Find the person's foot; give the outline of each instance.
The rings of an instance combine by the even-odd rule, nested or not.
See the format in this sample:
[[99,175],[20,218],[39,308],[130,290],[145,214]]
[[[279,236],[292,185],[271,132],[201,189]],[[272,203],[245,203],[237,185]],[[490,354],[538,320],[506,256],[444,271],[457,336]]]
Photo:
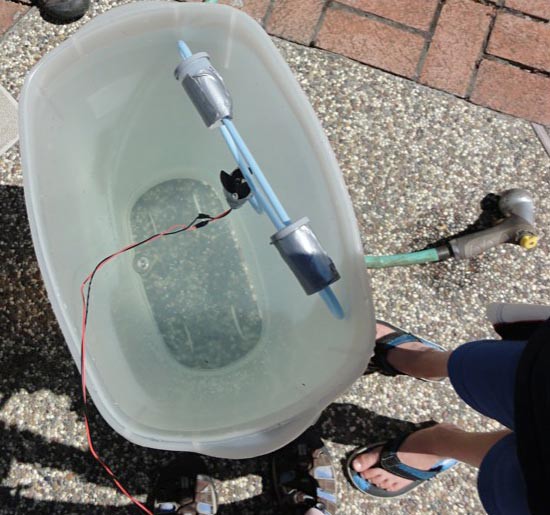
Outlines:
[[78,20],[86,13],[90,5],[90,0],[38,0],[38,5],[40,12],[44,19],[56,23],[70,23]]
[[[414,468],[428,471],[432,468],[445,457],[427,453],[419,452],[419,448],[425,448],[430,439],[438,438],[438,434],[440,425],[438,425],[424,429],[419,430],[409,435],[403,442],[399,448],[397,455],[401,462]],[[365,479],[374,485],[390,492],[395,492],[400,490],[411,484],[413,481],[392,474],[378,466],[381,448],[381,446],[369,452],[360,455],[355,458],[352,463],[352,468]]]
[[[441,351],[433,348],[417,340],[413,340],[411,335],[411,341],[399,344],[400,345],[387,351],[386,359],[389,364],[401,373],[415,377],[420,377],[417,375],[418,369],[418,362],[427,358],[423,353],[439,354],[441,357]],[[395,329],[382,323],[376,323],[376,340],[394,332]],[[441,380],[443,377],[424,376],[420,376],[421,378],[436,381]]]

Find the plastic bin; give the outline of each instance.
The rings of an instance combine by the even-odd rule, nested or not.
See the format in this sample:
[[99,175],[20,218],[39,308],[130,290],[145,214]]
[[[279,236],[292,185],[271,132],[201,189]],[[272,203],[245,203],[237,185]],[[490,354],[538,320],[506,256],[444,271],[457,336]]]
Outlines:
[[199,231],[162,239],[111,261],[94,279],[88,330],[88,386],[96,406],[112,428],[132,442],[154,448],[198,452],[226,458],[245,458],[267,453],[288,443],[313,423],[323,409],[350,386],[364,370],[372,350],[374,317],[361,244],[350,200],[330,146],[309,103],[275,46],[257,23],[239,11],[222,5],[137,2],[97,17],[40,61],[27,77],[20,101],[20,131],[26,202],[37,257],[50,300],[75,362],[79,367],[81,308],[78,286],[101,258],[144,236],[190,219],[199,211],[215,214],[226,208],[218,171],[233,169],[232,158],[218,132],[208,131],[172,72],[179,61],[177,42],[181,37],[196,51],[207,51],[232,92],[236,123],[294,220],[306,215],[343,276],[334,286],[347,314],[342,322],[331,316],[318,295],[307,297],[269,240],[274,228],[249,205]]

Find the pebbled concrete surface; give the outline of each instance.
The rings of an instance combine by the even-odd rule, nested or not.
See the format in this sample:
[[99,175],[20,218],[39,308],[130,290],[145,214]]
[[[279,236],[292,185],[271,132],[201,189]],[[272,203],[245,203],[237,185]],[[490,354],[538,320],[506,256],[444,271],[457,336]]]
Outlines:
[[[460,231],[476,219],[483,195],[514,186],[528,186],[536,198],[542,243],[531,253],[505,245],[473,260],[377,271],[371,273],[378,317],[391,321],[452,348],[467,340],[494,335],[484,316],[484,307],[490,301],[518,301],[550,303],[550,285],[548,231],[550,211],[550,161],[528,123],[501,115],[334,55],[277,40],[277,44],[297,76],[322,121],[340,163],[354,204],[366,253],[390,253],[418,249],[435,240]],[[48,303],[36,264],[25,213],[17,145],[0,157],[0,386],[0,514],[27,513],[62,514],[134,513],[87,453],[79,404],[78,376]],[[317,425],[338,462],[356,446],[386,438],[407,426],[432,419],[455,423],[468,430],[492,430],[499,426],[476,414],[459,400],[448,383],[432,385],[402,377],[394,379],[371,376],[359,379],[352,389],[327,409]],[[341,514],[483,514],[475,486],[475,470],[462,464],[401,500],[380,503],[357,494],[340,475]],[[278,513],[273,505],[268,459],[233,461],[208,459],[223,505],[219,513],[260,514]],[[72,33],[80,23],[65,28],[44,23],[33,8],[0,43],[0,83],[17,98],[25,73],[44,53]],[[169,459],[171,454],[132,446],[114,433],[97,415],[92,416],[97,448],[127,483],[133,493],[146,496],[159,464]],[[90,16],[110,8],[116,2],[96,1]]]

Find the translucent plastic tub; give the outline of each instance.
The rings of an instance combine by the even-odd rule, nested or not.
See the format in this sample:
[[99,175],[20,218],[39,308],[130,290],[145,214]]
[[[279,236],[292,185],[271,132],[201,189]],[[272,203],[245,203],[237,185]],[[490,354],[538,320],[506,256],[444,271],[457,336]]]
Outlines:
[[179,60],[177,42],[181,37],[196,51],[207,51],[232,92],[236,123],[293,219],[306,216],[343,276],[334,286],[347,314],[343,322],[332,317],[318,295],[307,297],[268,239],[274,231],[269,221],[248,206],[199,231],[171,236],[119,257],[100,271],[94,281],[88,328],[88,384],[93,400],[108,424],[130,441],[152,448],[192,451],[228,458],[243,458],[263,454],[282,446],[304,431],[330,402],[349,387],[364,370],[372,350],[374,317],[356,222],[339,169],[315,115],[285,62],[257,23],[237,10],[221,5],[138,2],[99,16],[47,56],[28,74],[20,101],[20,126],[26,200],[36,252],[49,297],[75,362],[79,365],[81,309],[78,286],[99,260],[129,243],[177,223],[188,223],[199,210],[213,215],[226,209],[218,172],[233,169],[232,158],[218,132],[207,130],[173,74]]

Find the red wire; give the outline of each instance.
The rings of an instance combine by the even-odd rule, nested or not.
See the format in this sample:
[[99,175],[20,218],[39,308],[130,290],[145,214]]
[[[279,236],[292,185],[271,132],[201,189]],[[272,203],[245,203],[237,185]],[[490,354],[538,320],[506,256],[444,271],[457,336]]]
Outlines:
[[199,220],[197,223],[197,217],[192,224],[187,226],[179,224],[171,227],[160,233],[142,241],[128,245],[100,262],[81,284],[80,291],[82,302],[81,350],[81,380],[82,396],[84,407],[84,419],[88,444],[90,452],[111,478],[120,491],[145,513],[149,515],[155,515],[147,507],[129,493],[108,465],[100,457],[94,447],[91,434],[87,412],[86,368],[86,335],[88,312],[87,294],[89,297],[90,289],[85,295],[85,288],[87,284],[91,282],[96,273],[108,263],[123,253],[143,243],[149,243],[177,231],[185,232],[202,227],[201,222],[205,225],[213,221],[216,221],[228,215],[232,211],[230,209],[214,217],[210,217],[206,220]]

